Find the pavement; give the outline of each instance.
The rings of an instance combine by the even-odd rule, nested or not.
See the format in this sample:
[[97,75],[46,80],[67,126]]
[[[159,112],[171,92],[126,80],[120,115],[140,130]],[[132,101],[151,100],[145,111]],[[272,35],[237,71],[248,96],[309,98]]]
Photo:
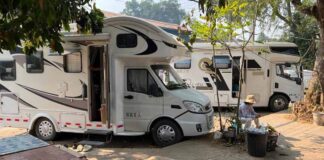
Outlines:
[[[231,160],[241,159],[248,160],[270,159],[299,160],[299,159],[306,160],[324,160],[324,127],[312,124],[299,122],[294,121],[286,111],[274,113],[262,113],[264,116],[260,119],[261,123],[267,123],[276,128],[276,130],[280,132],[280,136],[278,142],[279,147],[276,148],[276,151],[268,152],[265,158],[258,158],[250,156],[247,152],[244,144],[237,144],[229,147],[220,141],[213,140],[213,134],[203,136],[186,138],[181,142],[174,145],[162,148],[159,148],[154,145],[149,135],[137,137],[114,137],[112,142],[102,147],[95,148],[89,152],[84,153],[89,160],[102,160],[106,159],[121,160],[136,159],[159,160],[167,160],[171,159],[188,160],[224,160],[222,159]],[[84,138],[84,135],[74,134],[60,134],[56,141],[50,142],[56,144],[64,144],[77,142]],[[20,134],[26,132],[22,129],[10,128],[0,128],[0,138],[5,137],[12,136],[16,134]],[[219,118],[215,117],[216,130]]]

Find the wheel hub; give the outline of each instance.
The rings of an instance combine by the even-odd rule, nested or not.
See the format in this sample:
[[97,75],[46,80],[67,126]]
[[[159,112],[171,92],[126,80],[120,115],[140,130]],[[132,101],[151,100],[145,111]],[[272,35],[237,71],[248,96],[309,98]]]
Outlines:
[[163,125],[159,127],[157,131],[158,135],[157,133],[159,139],[162,141],[166,142],[170,142],[174,140],[175,138],[175,132],[173,128],[171,126],[167,125]]
[[284,100],[281,98],[279,98],[275,100],[274,103],[275,108],[281,109],[285,107],[285,105],[286,105]]
[[48,121],[42,121],[39,126],[39,131],[40,135],[44,137],[48,137],[48,136],[52,135],[53,131],[53,127],[51,123]]

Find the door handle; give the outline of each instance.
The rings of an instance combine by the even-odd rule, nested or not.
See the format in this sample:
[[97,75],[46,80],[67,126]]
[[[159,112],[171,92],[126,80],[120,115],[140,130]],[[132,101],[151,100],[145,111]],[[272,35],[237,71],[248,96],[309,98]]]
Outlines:
[[132,99],[135,98],[131,95],[126,95],[128,96],[124,96],[124,98],[128,99]]

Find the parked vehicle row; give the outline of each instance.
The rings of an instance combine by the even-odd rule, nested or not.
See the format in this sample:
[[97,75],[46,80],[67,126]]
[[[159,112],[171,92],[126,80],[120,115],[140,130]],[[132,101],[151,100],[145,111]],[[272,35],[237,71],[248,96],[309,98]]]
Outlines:
[[[215,98],[216,85],[220,93],[220,101],[222,105],[229,106],[237,102],[237,90],[240,84],[237,78],[240,73],[238,69],[238,64],[245,63],[245,81],[242,85],[244,94],[255,94],[260,106],[265,106],[269,104],[273,111],[285,108],[288,102],[299,99],[302,85],[297,56],[284,54],[289,50],[296,50],[296,46],[291,44],[282,46],[268,45],[262,45],[257,49],[263,49],[267,47],[271,50],[271,54],[265,55],[255,55],[249,52],[243,62],[239,50],[233,51],[233,60],[222,49],[219,55],[213,57],[210,53],[210,49],[204,50],[195,50],[191,57],[173,64],[176,71],[170,66],[171,60],[177,57],[186,57],[188,52],[185,46],[180,42],[161,29],[145,21],[132,17],[124,17],[105,18],[103,33],[92,35],[63,32],[64,53],[60,54],[45,47],[30,55],[24,55],[19,47],[13,51],[5,51],[0,57],[0,126],[6,126],[26,128],[44,140],[51,140],[60,132],[128,136],[137,136],[151,133],[156,144],[160,146],[166,146],[180,141],[183,136],[195,136],[208,134],[213,127],[213,107],[216,103]],[[293,70],[294,74],[286,75],[286,69]],[[281,50],[286,49],[281,54],[273,49]]]

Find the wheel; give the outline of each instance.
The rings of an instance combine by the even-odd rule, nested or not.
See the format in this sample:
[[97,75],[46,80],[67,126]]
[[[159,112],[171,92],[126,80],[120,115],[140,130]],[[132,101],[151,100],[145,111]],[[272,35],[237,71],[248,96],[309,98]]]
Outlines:
[[41,118],[36,122],[35,127],[35,132],[37,137],[43,140],[48,141],[53,140],[55,138],[56,134],[55,128],[53,124],[49,119],[45,118]]
[[154,125],[151,130],[152,136],[155,143],[157,145],[161,147],[167,146],[179,142],[183,137],[181,130],[178,125],[174,122],[170,120],[161,120],[154,124]]
[[270,100],[270,110],[273,112],[280,111],[285,109],[288,108],[289,102],[287,98],[283,95],[278,94],[273,96],[272,97]]

